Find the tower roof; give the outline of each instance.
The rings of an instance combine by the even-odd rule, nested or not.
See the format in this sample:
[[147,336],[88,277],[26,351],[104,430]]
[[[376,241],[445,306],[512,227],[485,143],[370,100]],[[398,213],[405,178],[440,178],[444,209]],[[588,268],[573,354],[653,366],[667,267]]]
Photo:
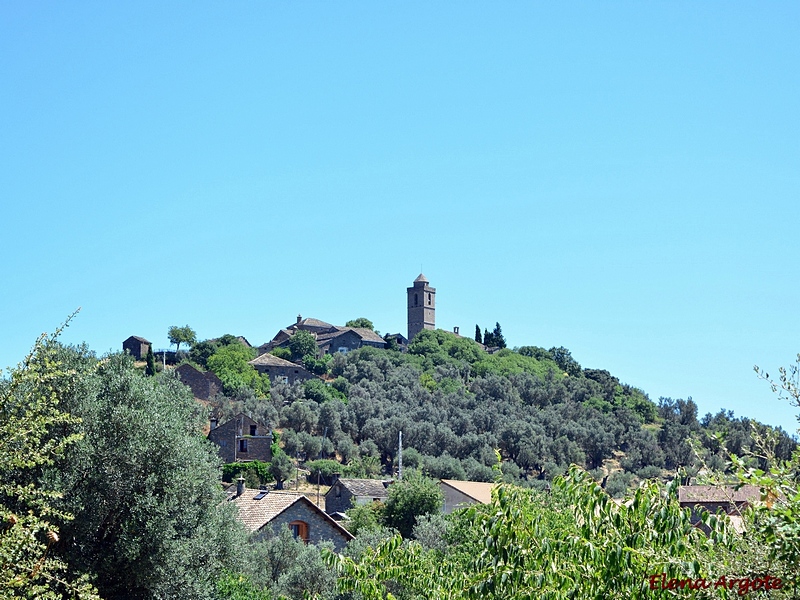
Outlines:
[[423,275],[425,274],[420,273],[420,274],[414,281],[414,283],[422,282],[423,283],[429,283],[429,280]]

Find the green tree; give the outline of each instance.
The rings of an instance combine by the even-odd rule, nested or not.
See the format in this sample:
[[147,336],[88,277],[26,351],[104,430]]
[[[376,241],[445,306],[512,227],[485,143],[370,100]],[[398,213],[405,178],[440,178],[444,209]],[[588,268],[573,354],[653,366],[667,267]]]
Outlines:
[[292,355],[291,351],[287,348],[283,347],[276,347],[270,351],[271,354],[285,360],[291,360]]
[[479,343],[483,343],[482,335],[478,324],[476,324],[475,329],[475,341]]
[[268,375],[259,373],[249,362],[255,357],[255,350],[238,343],[221,346],[207,361],[208,368],[216,374],[223,383],[224,392],[229,395],[234,395],[242,388],[248,388],[254,391],[257,395],[266,396],[271,388]]
[[506,342],[501,329],[499,322],[496,322],[496,326],[492,333],[493,345],[500,348],[506,348]]
[[303,356],[310,355],[316,356],[318,351],[315,336],[309,332],[301,330],[294,333],[294,334],[289,341],[289,348],[292,354],[292,360],[302,360]]
[[347,327],[364,328],[369,329],[374,331],[374,326],[371,320],[364,317],[359,317],[359,318],[345,322],[345,326]]
[[104,598],[212,598],[217,573],[236,566],[243,533],[219,486],[219,457],[201,433],[206,414],[185,386],[170,373],[148,378],[135,371],[131,358],[117,353],[98,361],[74,349],[62,349],[60,355],[73,374],[59,382],[66,407],[83,421],[73,429],[84,438],[70,446],[46,477],[66,492],[61,506],[77,517],[62,529],[65,558],[76,570],[96,574],[96,584]]
[[205,369],[207,369],[207,361],[210,356],[214,354],[219,347],[217,343],[211,340],[205,340],[196,343],[192,346],[189,355],[189,359],[193,362],[199,365]]
[[171,326],[168,330],[168,338],[171,344],[176,344],[176,354],[179,352],[180,344],[183,343],[190,346],[196,342],[196,334],[194,330],[187,325],[182,327],[178,326]]
[[283,489],[283,483],[295,473],[295,467],[291,460],[284,451],[278,448],[276,444],[273,444],[272,460],[270,464],[270,472],[276,482],[276,489]]
[[570,351],[564,347],[553,347],[548,351],[560,369],[571,376],[578,376],[581,372],[581,366],[572,356]]
[[156,373],[156,365],[154,355],[152,350],[152,346],[148,346],[148,351],[146,357],[146,365],[145,374],[148,376],[154,376]]
[[52,463],[81,437],[77,434],[61,435],[64,429],[78,424],[80,420],[59,409],[61,391],[57,380],[67,376],[52,350],[58,332],[51,337],[41,336],[32,351],[23,362],[10,372],[10,378],[0,381],[0,598],[50,598],[74,597],[84,599],[99,598],[84,576],[79,578],[56,553],[62,544],[60,527],[73,519],[72,514],[57,507],[60,494],[49,487],[39,485],[34,475]]
[[393,483],[388,489],[388,496],[385,507],[385,521],[387,526],[397,529],[403,537],[410,538],[418,518],[424,515],[439,511],[443,503],[442,493],[437,482],[414,470],[406,470],[404,474],[404,480]]
[[[557,479],[549,495],[507,486],[500,487],[490,506],[476,506],[451,516],[452,521],[439,528],[447,547],[426,550],[421,544],[395,537],[354,559],[326,553],[326,560],[338,570],[340,591],[355,591],[367,600],[400,597],[443,598],[465,600],[520,600],[534,598],[565,600],[572,598],[640,598],[649,592],[650,576],[682,579],[710,578],[724,557],[737,549],[737,540],[722,518],[705,514],[704,521],[710,532],[709,537],[692,525],[689,512],[681,509],[676,499],[676,484],[665,491],[654,483],[641,486],[625,504],[616,504],[586,472],[573,468],[566,476]],[[718,589],[709,594],[680,589],[690,597],[720,597]]]

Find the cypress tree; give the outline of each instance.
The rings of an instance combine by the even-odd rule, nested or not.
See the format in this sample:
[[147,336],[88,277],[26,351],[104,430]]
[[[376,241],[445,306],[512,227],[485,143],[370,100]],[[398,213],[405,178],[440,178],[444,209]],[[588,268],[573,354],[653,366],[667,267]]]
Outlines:
[[145,374],[148,376],[152,376],[156,374],[156,367],[152,346],[148,346],[148,350],[146,358],[146,365]]
[[502,348],[506,348],[506,342],[502,333],[500,324],[496,321],[496,326],[492,334],[493,345]]
[[482,343],[482,336],[479,325],[477,324],[476,323],[475,330],[475,341],[479,343]]

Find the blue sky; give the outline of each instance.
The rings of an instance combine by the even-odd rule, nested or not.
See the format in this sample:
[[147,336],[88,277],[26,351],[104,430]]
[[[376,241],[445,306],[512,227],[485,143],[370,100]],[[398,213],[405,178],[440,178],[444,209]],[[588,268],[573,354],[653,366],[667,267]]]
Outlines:
[[202,339],[233,332],[261,344],[300,314],[336,323],[366,315],[381,332],[406,331],[405,289],[422,270],[437,289],[437,326],[468,334],[499,321],[510,345],[566,346],[584,367],[603,368],[656,399],[693,397],[703,414],[725,408],[795,432],[798,409],[778,400],[751,370],[755,363],[774,373],[800,353],[797,210],[800,181],[800,5],[788,2],[404,3],[65,3],[26,2],[0,5],[0,215],[4,284],[0,293],[0,366],[17,364],[40,332],[51,331],[79,306],[83,308],[62,339],[86,343],[99,353],[120,349],[128,335],[141,335],[166,348],[168,326],[190,324]]

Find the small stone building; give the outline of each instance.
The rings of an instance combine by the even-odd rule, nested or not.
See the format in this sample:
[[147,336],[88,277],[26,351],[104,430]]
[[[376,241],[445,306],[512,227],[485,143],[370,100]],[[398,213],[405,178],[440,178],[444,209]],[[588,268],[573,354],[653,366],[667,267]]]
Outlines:
[[288,527],[296,537],[308,543],[332,542],[335,550],[340,553],[354,536],[303,495],[298,493],[247,489],[240,483],[228,499],[238,508],[238,518],[250,532],[262,532],[266,537],[268,527],[275,533],[282,527]]
[[492,490],[498,485],[494,483],[477,482],[441,479],[440,482],[440,488],[443,494],[444,500],[442,511],[447,514],[475,503],[488,504],[491,502],[491,498]]
[[285,383],[292,384],[296,382],[302,382],[315,377],[314,375],[301,366],[268,353],[259,356],[255,359],[249,362],[259,373],[268,375],[272,386],[277,383]]
[[184,363],[175,369],[175,371],[180,380],[191,389],[193,394],[196,399],[207,401],[212,399],[217,394],[221,392],[223,385],[221,381],[213,372],[209,371],[204,373],[188,363]]
[[702,509],[714,514],[720,510],[731,518],[734,528],[740,528],[741,524],[740,520],[743,512],[753,503],[760,501],[761,495],[759,487],[751,485],[745,485],[738,489],[734,486],[728,485],[691,485],[687,486],[680,486],[678,490],[678,499],[680,506],[691,510],[691,520],[693,525],[700,526]]
[[388,497],[388,486],[393,482],[389,480],[359,479],[341,478],[337,477],[325,497],[325,512],[330,515],[337,513],[343,513],[354,506],[376,501],[385,501]]
[[122,343],[123,352],[127,351],[132,356],[137,360],[144,360],[151,346],[151,342],[141,337],[135,336],[131,336]]
[[219,426],[212,419],[211,428],[207,438],[218,446],[219,455],[225,463],[259,460],[267,463],[272,460],[271,447],[273,439],[269,428],[259,423],[241,412],[234,418]]

